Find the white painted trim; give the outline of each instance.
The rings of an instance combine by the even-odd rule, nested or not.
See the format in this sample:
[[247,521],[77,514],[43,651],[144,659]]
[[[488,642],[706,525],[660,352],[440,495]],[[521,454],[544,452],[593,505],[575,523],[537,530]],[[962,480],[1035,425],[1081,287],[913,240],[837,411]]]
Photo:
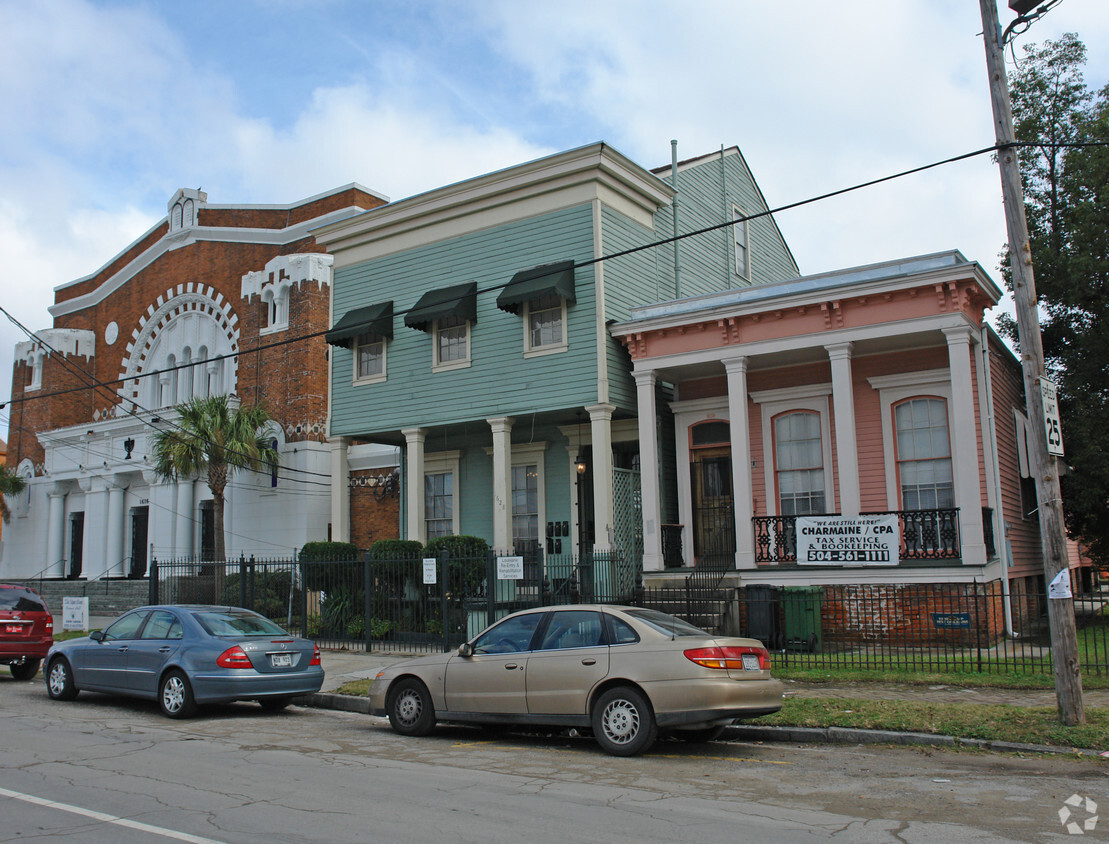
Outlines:
[[[944,400],[947,414],[949,449],[951,456],[953,475],[953,488],[958,491],[960,469],[952,447],[952,439],[955,429],[951,386],[949,381],[939,382],[933,379],[917,381],[907,377],[901,384],[893,384],[879,389],[882,420],[882,440],[887,498],[887,510],[893,512],[901,509],[900,488],[897,479],[896,439],[894,434],[892,408],[893,404],[915,397],[936,397]],[[884,376],[883,379],[896,379],[900,376]]]
[[[830,385],[827,393],[811,393],[806,397],[802,391],[794,399],[779,396],[775,401],[755,400],[760,405],[763,443],[762,455],[764,474],[764,491],[767,516],[778,515],[778,505],[776,483],[776,464],[774,458],[774,441],[772,421],[775,416],[794,411],[816,412],[819,416],[826,513],[837,513],[833,471],[829,403]],[[783,393],[788,391],[776,390],[763,392]]]

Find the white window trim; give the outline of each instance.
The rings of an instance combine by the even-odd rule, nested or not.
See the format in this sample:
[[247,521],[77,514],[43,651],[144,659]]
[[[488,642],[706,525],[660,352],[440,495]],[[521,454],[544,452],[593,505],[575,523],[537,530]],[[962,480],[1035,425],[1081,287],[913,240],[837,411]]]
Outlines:
[[359,386],[380,383],[387,380],[388,338],[381,336],[382,350],[382,369],[380,373],[360,378],[358,374],[359,358],[359,337],[355,337],[351,345],[352,353],[352,385]]
[[531,346],[530,315],[531,299],[523,305],[524,358],[539,357],[568,351],[567,303],[565,298],[560,297],[561,308],[562,342],[541,346]]
[[443,372],[471,367],[473,348],[472,321],[466,320],[466,342],[467,356],[463,359],[441,363],[438,358],[439,346],[439,326],[440,320],[435,319],[432,334],[432,372]]
[[[452,482],[452,534],[460,535],[460,478],[459,469],[461,452],[457,450],[448,451],[425,454],[423,470],[424,476],[438,474],[451,473],[453,477]],[[427,536],[427,525],[428,517],[425,510],[423,528],[425,540]],[[426,495],[426,486],[420,489],[420,496]]]
[[[748,216],[742,208],[733,204],[733,222],[731,236],[731,244],[733,255],[733,270],[737,276],[749,281],[751,270],[751,247],[749,222],[746,218],[739,222],[735,222],[738,216],[744,218]],[[734,229],[738,226],[742,226],[744,233],[744,242],[746,246],[744,258],[744,267],[740,267],[738,251],[735,247],[736,241]]]
[[825,496],[825,507],[828,513],[837,512],[832,455],[829,397],[832,392],[831,384],[820,384],[801,387],[751,392],[748,397],[760,406],[763,444],[764,491],[767,515],[778,515],[778,506],[772,420],[775,416],[793,411],[817,412],[820,422],[822,459]]
[[943,399],[947,408],[949,448],[952,454],[953,486],[956,496],[955,507],[961,506],[958,496],[960,488],[960,466],[955,458],[954,439],[956,435],[953,414],[953,402],[949,371],[945,369],[939,369],[868,378],[868,384],[879,392],[882,422],[882,439],[887,497],[887,508],[890,512],[901,510],[901,492],[897,474],[896,443],[893,420],[893,405],[911,398],[928,397]]

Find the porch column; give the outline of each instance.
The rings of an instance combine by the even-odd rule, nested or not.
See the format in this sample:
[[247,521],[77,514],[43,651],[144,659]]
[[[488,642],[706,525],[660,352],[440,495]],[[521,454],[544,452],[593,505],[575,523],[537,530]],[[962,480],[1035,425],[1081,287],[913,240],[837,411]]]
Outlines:
[[331,485],[330,494],[331,516],[331,537],[332,541],[348,542],[350,534],[350,478],[348,458],[349,439],[345,437],[338,437],[330,440],[330,465]]
[[426,531],[424,487],[425,458],[424,453],[426,430],[421,428],[402,429],[405,438],[407,454],[406,503],[407,522],[406,539],[427,543]]
[[728,402],[730,422],[733,497],[736,545],[736,569],[755,569],[755,551],[754,532],[752,523],[753,505],[747,383],[746,378],[748,357],[739,357],[722,361],[727,375]]
[[107,571],[106,550],[106,538],[108,523],[108,485],[105,478],[99,477],[79,478],[78,483],[85,492],[85,504],[84,529],[82,545],[82,576],[90,580],[96,579]]
[[846,516],[856,516],[860,513],[861,502],[851,363],[853,342],[825,346],[831,365],[836,453],[838,469],[839,501],[839,511]]
[[632,373],[636,383],[640,453],[641,499],[643,526],[643,571],[661,571],[664,567],[661,532],[661,504],[659,470],[657,411],[655,386],[656,377],[653,371]]
[[128,484],[126,478],[114,477],[107,481],[108,493],[106,552],[105,572],[109,574],[116,573],[126,575],[126,568],[123,563],[124,551],[125,518],[124,509],[124,492]]
[[595,533],[594,550],[604,552],[612,549],[614,534],[613,470],[611,426],[612,415],[616,408],[610,404],[597,404],[585,407],[590,416],[592,447],[592,457]]
[[975,338],[973,329],[968,325],[944,330],[948,346],[951,384],[953,429],[950,434],[956,505],[959,509],[959,523],[963,564],[981,565],[987,561],[983,529],[979,450],[974,405],[974,386],[971,363],[971,344]]
[[176,516],[175,485],[152,470],[144,470],[142,474],[143,480],[148,486],[148,565],[153,558],[163,559],[174,556],[176,545]]
[[511,461],[511,431],[514,419],[510,417],[498,417],[486,419],[492,430],[493,444],[493,545],[495,552],[511,553],[513,549],[511,500],[512,502]]
[[176,503],[175,510],[176,518],[174,554],[176,558],[183,559],[192,557],[194,552],[194,481],[190,479],[178,479],[176,486]]
[[68,482],[54,482],[49,490],[48,530],[46,548],[45,572],[47,576],[56,577],[61,577],[65,575],[64,549],[65,545],[65,500],[69,487]]

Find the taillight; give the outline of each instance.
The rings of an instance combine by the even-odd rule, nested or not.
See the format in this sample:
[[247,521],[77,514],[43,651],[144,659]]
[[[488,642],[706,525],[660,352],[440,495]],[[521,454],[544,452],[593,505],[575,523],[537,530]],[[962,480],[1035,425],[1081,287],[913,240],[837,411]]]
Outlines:
[[252,664],[249,658],[243,649],[240,646],[236,645],[223,652],[217,659],[217,665],[226,668],[253,668]]
[[51,630],[52,632],[53,627],[53,623],[52,619],[50,619],[45,622],[45,626],[47,630]]
[[744,655],[757,655],[759,670],[770,670],[770,658],[768,650],[760,647],[746,646],[731,646],[729,647],[710,647],[685,650],[684,655],[692,661],[707,668],[718,669],[745,669]]
[[321,659],[320,650],[318,644],[314,644],[314,653],[311,661],[309,666],[314,666],[321,665]]

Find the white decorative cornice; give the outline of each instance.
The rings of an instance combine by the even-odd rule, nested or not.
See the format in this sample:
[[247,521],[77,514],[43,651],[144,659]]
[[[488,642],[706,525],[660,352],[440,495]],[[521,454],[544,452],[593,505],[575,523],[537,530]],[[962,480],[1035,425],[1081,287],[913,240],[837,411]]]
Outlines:
[[265,290],[272,287],[278,289],[292,287],[298,287],[305,282],[315,282],[319,289],[331,285],[333,256],[321,253],[296,253],[274,257],[266,264],[264,270],[246,273],[241,280],[241,296],[247,300],[256,295],[261,296]]

